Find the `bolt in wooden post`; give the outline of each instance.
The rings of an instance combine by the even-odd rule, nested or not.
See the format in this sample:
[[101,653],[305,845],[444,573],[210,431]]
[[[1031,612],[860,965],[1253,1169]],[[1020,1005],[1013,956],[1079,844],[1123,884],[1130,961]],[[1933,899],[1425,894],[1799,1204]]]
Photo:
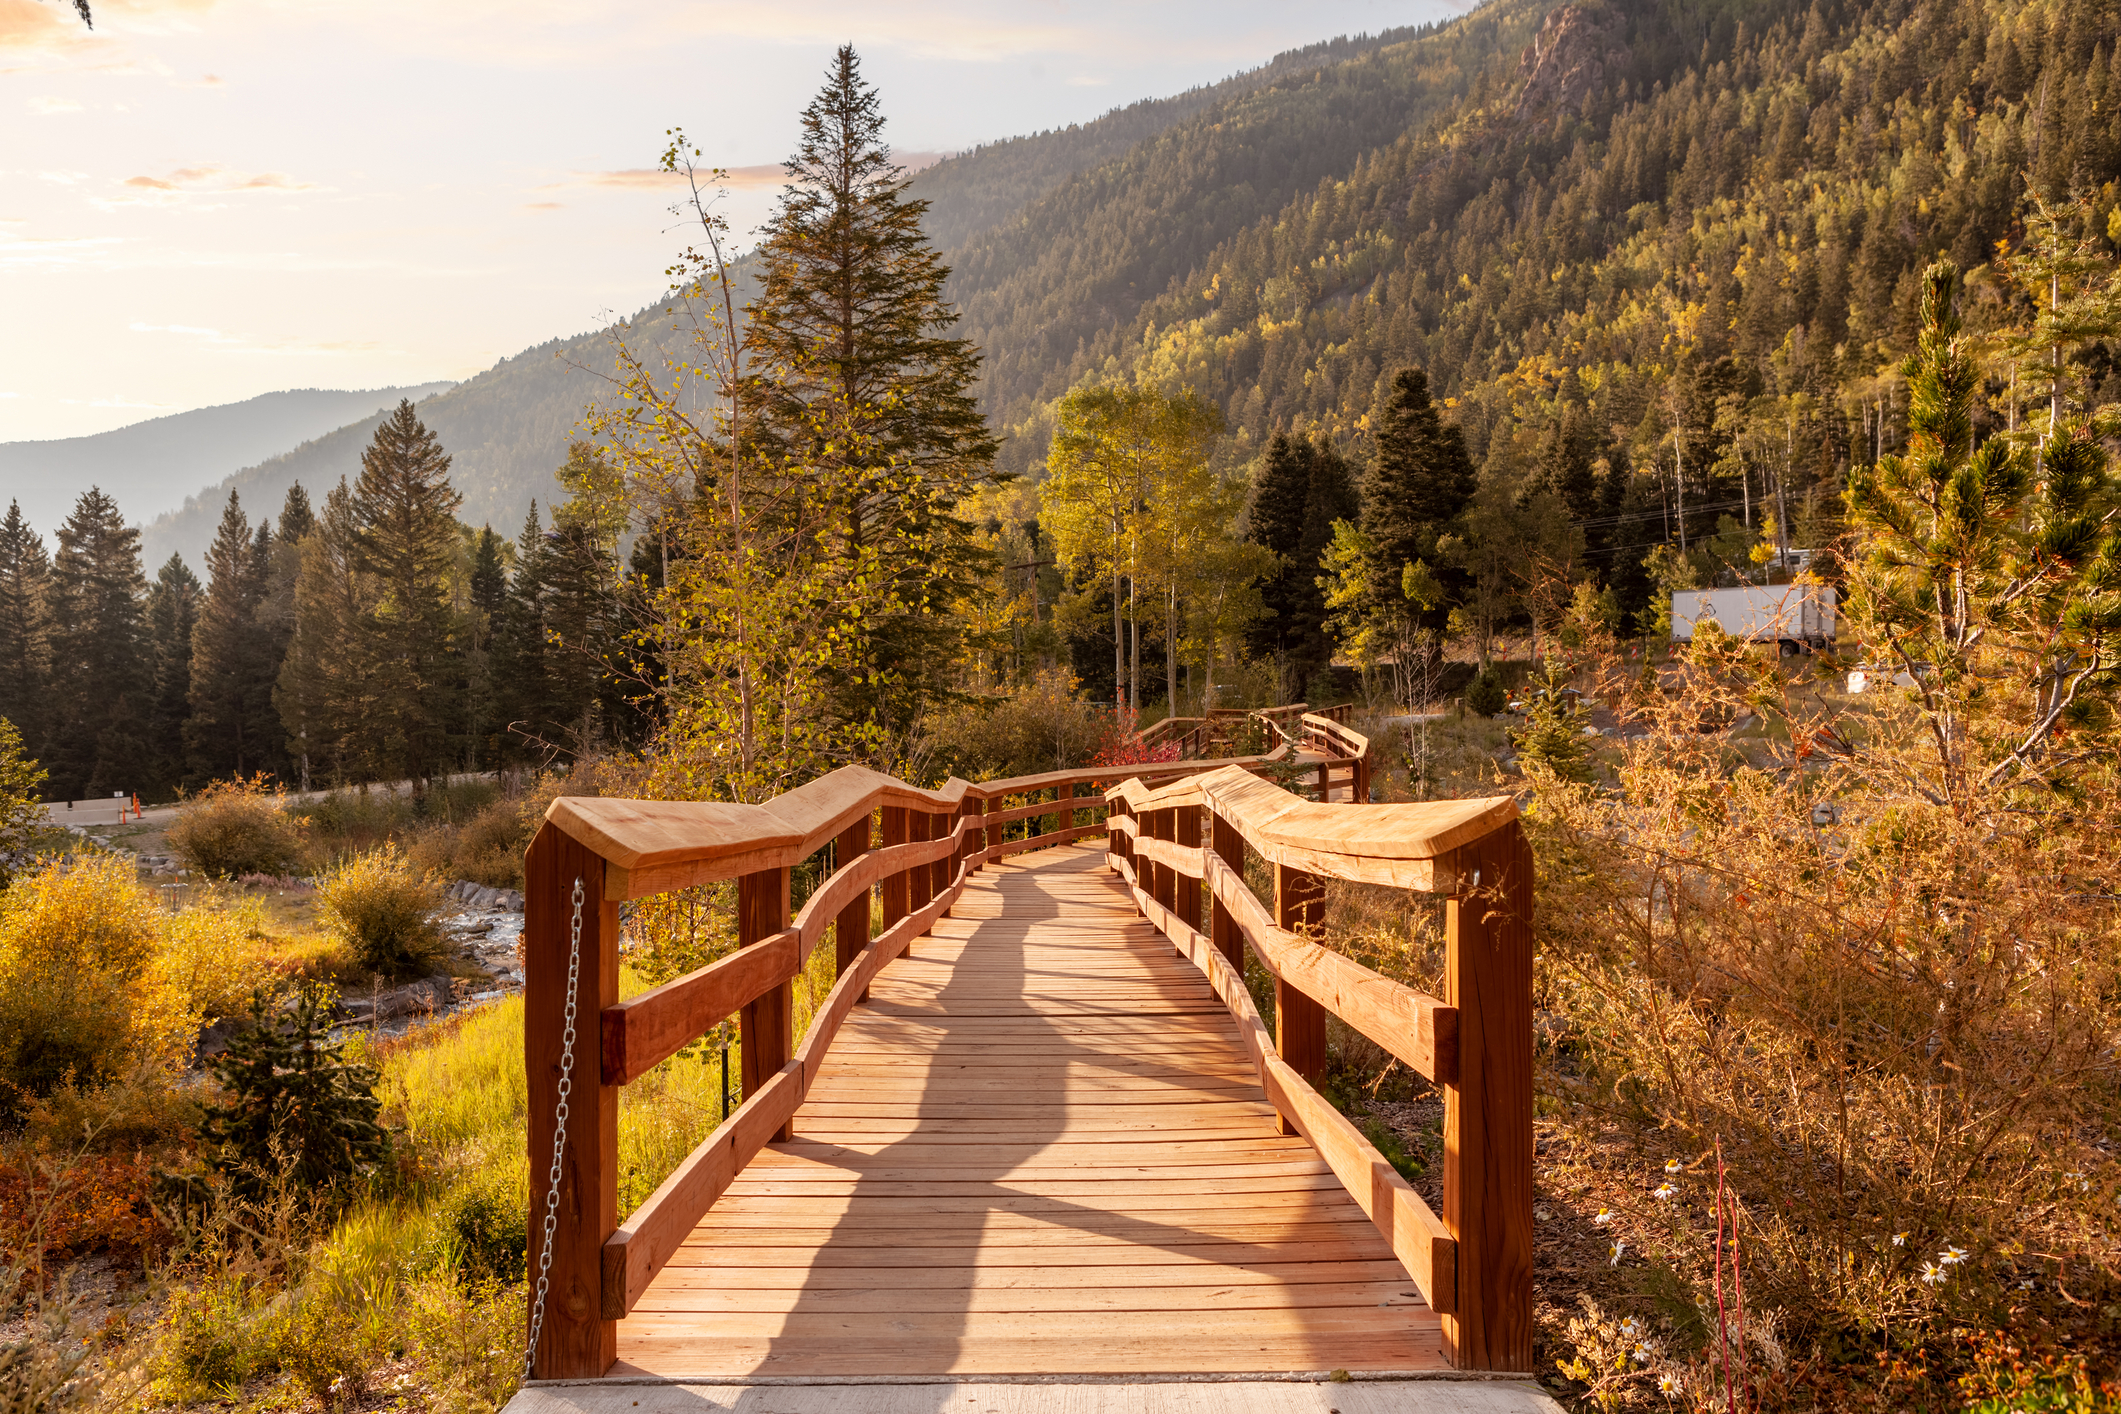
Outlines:
[[[1245,969],[1244,940],[1234,916],[1218,896],[1213,896],[1211,907],[1211,932],[1214,945],[1242,978]],[[1217,856],[1242,880],[1244,870],[1244,841],[1236,826],[1211,810],[1208,814],[1212,834],[1211,845]]]
[[[1275,985],[1276,1037],[1277,1051],[1283,1061],[1314,1086],[1324,1073],[1326,1064],[1326,1011],[1323,1005],[1277,977]],[[1324,925],[1324,882],[1316,876],[1275,865],[1275,909],[1278,926],[1302,933]],[[1287,1115],[1280,1116],[1280,1133],[1293,1136],[1300,1132]]]
[[1464,890],[1447,901],[1446,1002],[1460,1011],[1458,1083],[1445,1086],[1443,1221],[1458,1240],[1458,1289],[1454,1312],[1442,1318],[1446,1354],[1458,1368],[1520,1372],[1532,1370],[1531,1282],[1533,1229],[1532,972],[1533,859],[1519,824],[1514,822],[1457,852],[1452,864]]
[[[743,1007],[739,1014],[743,1096],[748,1100],[790,1060],[793,1048],[792,983],[784,982]],[[738,946],[753,945],[782,931],[789,923],[790,871],[785,867],[746,874],[738,878]],[[774,1138],[784,1142],[792,1137],[792,1125],[783,1123]]]
[[[1201,902],[1203,881],[1180,873],[1175,881],[1176,911],[1188,927],[1197,930],[1201,927]],[[1173,813],[1176,824],[1176,843],[1186,849],[1199,849],[1202,844],[1202,808],[1199,804],[1177,807]]]
[[603,1319],[601,1246],[617,1227],[617,1088],[600,1084],[600,1013],[618,1002],[617,902],[605,900],[605,861],[548,822],[539,828],[525,859],[525,1053],[531,1183],[530,1264],[534,1284],[542,1244],[561,1067],[575,879],[580,878],[584,895],[577,990],[577,1014],[566,1148],[562,1160],[548,1299],[534,1367],[537,1379],[600,1379],[616,1360],[616,1322]]
[[[880,885],[881,926],[886,932],[909,914],[909,875],[902,870],[885,875]],[[882,847],[887,848],[909,842],[909,813],[907,807],[886,805],[881,808]]]

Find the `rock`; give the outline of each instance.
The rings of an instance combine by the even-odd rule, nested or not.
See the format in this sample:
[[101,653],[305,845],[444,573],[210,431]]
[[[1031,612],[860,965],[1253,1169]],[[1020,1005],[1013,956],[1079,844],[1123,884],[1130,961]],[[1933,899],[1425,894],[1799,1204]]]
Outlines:
[[227,1051],[228,1042],[243,1024],[243,1018],[228,1017],[200,1029],[195,1051],[195,1064],[202,1064],[209,1059]]

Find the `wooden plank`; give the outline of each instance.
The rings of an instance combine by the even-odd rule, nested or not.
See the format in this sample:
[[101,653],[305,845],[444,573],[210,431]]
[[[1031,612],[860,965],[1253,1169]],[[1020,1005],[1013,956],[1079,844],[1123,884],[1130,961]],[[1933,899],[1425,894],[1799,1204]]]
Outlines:
[[1458,1013],[1450,1004],[1388,980],[1360,964],[1276,924],[1236,871],[1217,858],[1207,862],[1208,883],[1213,895],[1229,909],[1235,926],[1278,982],[1286,981],[1423,1075],[1445,1085],[1458,1073]]
[[1224,770],[1200,777],[1199,788],[1208,807],[1232,822],[1267,861],[1330,877],[1425,891],[1443,891],[1453,887],[1446,855],[1517,820],[1514,797],[1500,796],[1467,800],[1363,806],[1354,810],[1305,801],[1243,770]]
[[932,1289],[898,1287],[797,1292],[707,1284],[662,1287],[637,1311],[715,1315],[784,1312],[795,1304],[807,1315],[938,1314],[957,1311],[976,1315],[1161,1311],[1189,1302],[1220,1311],[1374,1309],[1422,1310],[1418,1298],[1400,1281],[1382,1283],[1241,1284],[1203,1281],[1174,1285],[1146,1283],[1070,1289],[965,1287]]
[[785,930],[654,989],[604,1008],[601,1019],[601,1066],[603,1082],[610,1086],[630,1083],[734,1013],[792,979],[801,966],[800,937],[794,930]]

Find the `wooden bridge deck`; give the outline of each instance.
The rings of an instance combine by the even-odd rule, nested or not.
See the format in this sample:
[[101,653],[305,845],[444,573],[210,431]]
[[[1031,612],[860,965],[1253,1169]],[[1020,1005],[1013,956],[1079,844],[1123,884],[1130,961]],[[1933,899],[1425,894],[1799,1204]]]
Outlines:
[[767,1147],[747,1166],[618,1328],[619,1364],[608,1373],[684,1378],[1447,1370],[1438,1323],[1383,1239],[1304,1139],[1282,1138],[1228,1014],[1196,969],[1140,918],[1099,847],[1050,849],[982,870],[946,919],[885,969],[842,1028],[793,1123],[794,1141]]

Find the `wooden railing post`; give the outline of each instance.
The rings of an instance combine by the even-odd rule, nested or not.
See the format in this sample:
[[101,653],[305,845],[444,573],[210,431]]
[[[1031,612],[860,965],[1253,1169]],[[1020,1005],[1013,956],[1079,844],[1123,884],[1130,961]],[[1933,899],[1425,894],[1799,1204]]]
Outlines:
[[[932,901],[946,890],[951,875],[954,853],[931,863],[928,867],[928,900]],[[928,814],[930,841],[948,838],[952,832],[951,825],[955,812],[947,811],[933,811]]]
[[525,859],[525,1052],[531,1180],[530,1268],[538,1266],[559,1095],[576,879],[583,895],[567,1140],[562,1161],[547,1305],[533,1369],[539,1379],[600,1379],[616,1360],[616,1321],[603,1319],[601,1245],[617,1229],[617,1087],[601,1084],[600,1013],[618,1002],[617,902],[605,900],[606,862],[548,822],[538,830]]
[[1447,901],[1446,1002],[1458,1009],[1458,1080],[1445,1086],[1443,1220],[1459,1241],[1457,1309],[1442,1319],[1446,1352],[1458,1368],[1523,1372],[1533,1369],[1531,1320],[1533,1119],[1532,978],[1533,859],[1520,825],[1514,821],[1456,852],[1454,872],[1468,890]]
[[[835,920],[835,976],[842,974],[853,965],[869,941],[872,918],[871,893],[865,888],[840,911]],[[836,870],[846,868],[870,849],[871,819],[865,815],[841,833],[835,840],[834,861]],[[866,987],[861,1000],[868,1000]]]
[[[920,863],[908,871],[909,882],[908,911],[919,911],[934,897],[932,885],[933,865]],[[908,830],[909,842],[925,842],[931,838],[932,816],[924,809],[911,809],[908,818]]]
[[[1326,1061],[1326,1011],[1323,1005],[1278,977],[1275,986],[1275,1023],[1277,1051],[1283,1061],[1313,1085],[1324,1076]],[[1296,932],[1311,932],[1324,924],[1324,882],[1316,876],[1276,864],[1275,869],[1275,913],[1278,926]],[[1280,1132],[1286,1136],[1301,1133],[1289,1115],[1281,1115]]]
[[[1234,916],[1220,898],[1211,894],[1211,937],[1213,943],[1242,978],[1245,970],[1245,946],[1242,933]],[[1208,813],[1212,834],[1211,847],[1224,863],[1242,879],[1244,872],[1244,844],[1242,835],[1236,826],[1211,809]]]
[[[904,870],[885,875],[880,886],[881,928],[886,931],[909,914],[909,876]],[[909,842],[909,812],[907,807],[886,805],[881,808],[881,846],[886,848]]]
[[[1152,881],[1150,891],[1152,898],[1167,910],[1175,907],[1175,871],[1168,865],[1152,862],[1149,866]],[[1172,841],[1175,835],[1174,822],[1175,811],[1169,806],[1148,811],[1148,818],[1152,823],[1148,831],[1153,838],[1165,841]]]
[[[1189,927],[1198,930],[1202,923],[1201,913],[1202,881],[1180,873],[1176,880],[1176,911]],[[1183,848],[1196,849],[1202,846],[1202,807],[1198,805],[1179,806],[1173,813],[1176,824],[1176,842]]]
[[[785,981],[742,1008],[739,1017],[743,1096],[748,1100],[790,1060],[794,1044],[791,983]],[[785,867],[741,875],[738,880],[738,946],[751,946],[782,931],[789,924],[790,870]],[[792,1125],[783,1123],[775,1138],[783,1142],[792,1137]]]

